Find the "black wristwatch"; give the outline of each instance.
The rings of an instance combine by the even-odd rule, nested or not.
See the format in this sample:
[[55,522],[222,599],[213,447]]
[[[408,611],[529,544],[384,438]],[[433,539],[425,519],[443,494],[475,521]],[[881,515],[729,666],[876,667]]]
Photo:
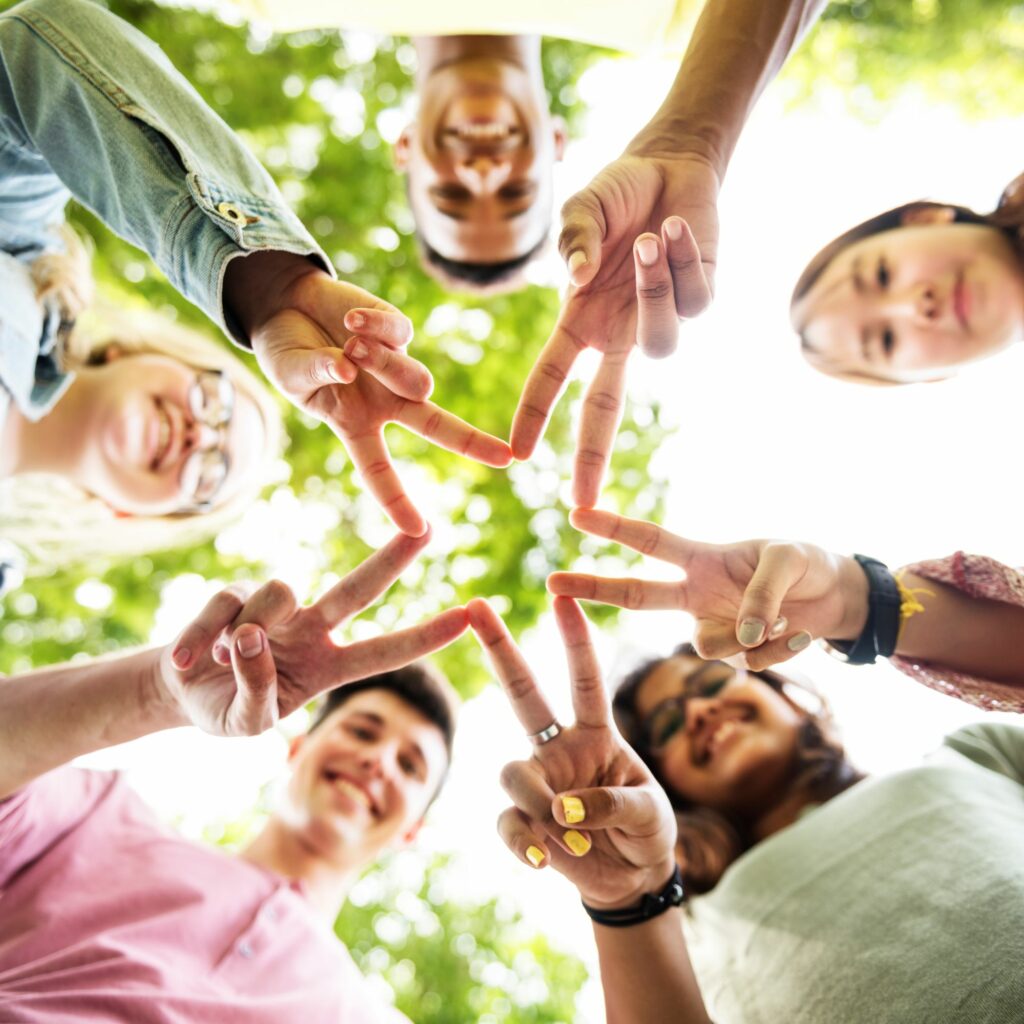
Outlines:
[[623,927],[641,923],[653,919],[671,908],[679,906],[684,901],[685,895],[681,871],[677,865],[665,886],[658,892],[644,895],[637,905],[614,910],[598,910],[583,903],[584,909],[593,920],[603,925],[615,927]]
[[892,574],[884,563],[864,555],[854,554],[854,558],[867,576],[869,586],[867,619],[859,637],[853,641],[826,640],[831,652],[841,660],[853,665],[874,664],[878,656],[889,657],[895,650],[899,632],[901,601],[900,591]]

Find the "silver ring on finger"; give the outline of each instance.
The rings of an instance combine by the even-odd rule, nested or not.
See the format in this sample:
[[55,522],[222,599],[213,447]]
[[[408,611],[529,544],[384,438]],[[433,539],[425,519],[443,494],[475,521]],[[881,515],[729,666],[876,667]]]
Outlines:
[[550,725],[536,733],[528,735],[529,740],[536,746],[541,746],[558,736],[561,731],[561,727],[557,721],[553,721]]

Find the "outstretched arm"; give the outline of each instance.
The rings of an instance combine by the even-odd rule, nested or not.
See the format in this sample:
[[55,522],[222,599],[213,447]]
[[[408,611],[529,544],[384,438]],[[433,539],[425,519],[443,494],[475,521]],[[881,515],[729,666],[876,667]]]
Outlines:
[[[506,765],[501,781],[514,804],[499,817],[499,833],[514,854],[536,869],[551,865],[575,885],[585,905],[601,913],[634,909],[646,895],[660,892],[674,873],[675,820],[667,797],[638,756],[627,746],[612,724],[611,710],[583,613],[575,601],[558,597],[553,606],[568,656],[576,721],[536,747],[530,760]],[[680,909],[673,907],[647,920],[621,927],[594,922],[608,1020],[614,1024],[706,1024],[708,1018],[685,948]],[[479,598],[469,605],[470,620],[523,727],[531,736],[550,726],[555,716],[501,618]]]
[[[675,608],[691,613],[697,621],[693,640],[703,658],[724,658],[744,652],[749,668],[759,670],[792,658],[815,638],[849,642],[859,637],[867,621],[869,589],[866,574],[852,557],[831,553],[810,544],[755,539],[728,545],[705,544],[681,538],[653,524],[594,510],[575,510],[570,517],[575,527],[676,565],[686,575],[677,582],[658,582],[558,572],[549,577],[549,589],[554,593],[632,608]],[[913,614],[904,615],[894,654],[906,660],[920,660],[1001,684],[1024,687],[1024,656],[1018,639],[1024,635],[1024,604],[1005,595],[1024,591],[1021,575],[1001,565],[1002,572],[1014,577],[1001,600],[960,589],[916,571],[903,572],[901,581],[921,605]]]
[[37,776],[83,754],[175,726],[193,724],[217,736],[256,735],[325,690],[407,664],[449,644],[469,626],[465,608],[452,608],[412,628],[342,646],[332,639],[331,632],[375,600],[390,587],[424,547],[428,538],[399,535],[356,568],[311,606],[300,608],[288,586],[275,580],[254,591],[232,586],[217,594],[172,644],[119,657],[44,669],[0,682],[0,798],[8,796]]

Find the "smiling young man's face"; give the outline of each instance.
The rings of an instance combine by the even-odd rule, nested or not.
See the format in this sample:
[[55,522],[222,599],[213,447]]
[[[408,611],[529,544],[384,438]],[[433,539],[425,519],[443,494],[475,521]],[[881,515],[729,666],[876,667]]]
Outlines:
[[369,864],[386,850],[411,842],[447,770],[448,758],[444,737],[440,728],[404,699],[385,689],[370,689],[354,694],[311,731],[293,741],[290,759],[292,773],[280,815],[313,853],[345,870]]
[[636,690],[635,707],[665,785],[687,801],[722,811],[755,812],[778,796],[790,778],[797,762],[799,732],[805,716],[793,703],[758,677],[735,670],[725,663],[684,655],[665,659],[652,670]]
[[477,264],[499,264],[522,256],[535,248],[545,236],[551,221],[553,164],[561,158],[565,141],[564,125],[548,111],[543,91],[525,70],[508,61],[479,57],[452,62],[428,76],[421,90],[419,114],[415,124],[402,133],[395,152],[397,166],[408,175],[409,196],[417,228],[427,245],[446,259]]

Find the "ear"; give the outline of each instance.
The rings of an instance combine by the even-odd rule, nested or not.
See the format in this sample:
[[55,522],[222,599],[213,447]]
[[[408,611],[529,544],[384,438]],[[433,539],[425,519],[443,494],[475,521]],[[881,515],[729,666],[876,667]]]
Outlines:
[[289,743],[287,761],[290,765],[298,755],[305,743],[307,735],[303,733],[293,737]]
[[411,156],[411,151],[415,133],[415,124],[410,124],[405,127],[394,144],[392,152],[392,157],[395,168],[402,173],[406,172]]
[[554,144],[555,161],[560,162],[564,159],[564,154],[568,139],[567,125],[563,118],[559,116],[552,117],[552,127]]
[[921,225],[936,225],[953,223],[957,213],[952,207],[936,205],[921,205],[911,207],[903,212],[900,219],[902,226]]
[[413,824],[404,834],[397,838],[394,844],[396,848],[404,848],[410,846],[416,839],[424,823],[424,819],[421,818]]

